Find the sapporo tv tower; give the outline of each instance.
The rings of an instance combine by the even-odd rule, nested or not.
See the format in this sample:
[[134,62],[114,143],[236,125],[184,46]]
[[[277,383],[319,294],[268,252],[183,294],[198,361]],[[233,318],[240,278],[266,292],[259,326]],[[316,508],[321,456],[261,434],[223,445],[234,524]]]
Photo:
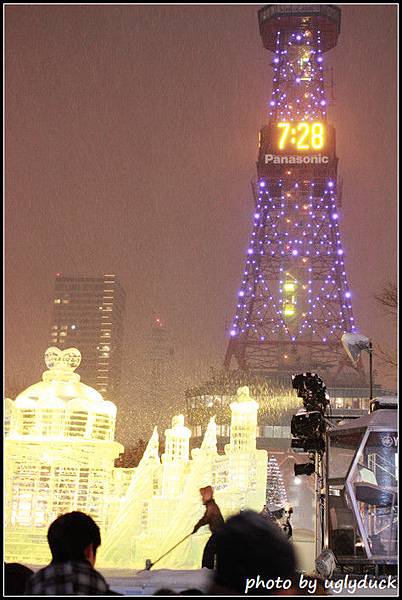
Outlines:
[[[262,127],[260,135],[252,235],[248,248],[243,278],[240,287],[225,360],[225,369],[236,367],[242,371],[283,376],[291,372],[316,371],[328,381],[351,379],[352,374],[340,342],[343,332],[355,332],[350,291],[346,277],[345,258],[338,224],[339,216],[337,196],[337,164],[335,130],[327,121],[327,101],[324,83],[324,54],[336,46],[340,28],[340,9],[333,5],[269,5],[258,11],[259,25],[264,47],[274,53],[272,64],[274,73],[268,125]],[[364,373],[359,369],[353,374],[360,380]]]

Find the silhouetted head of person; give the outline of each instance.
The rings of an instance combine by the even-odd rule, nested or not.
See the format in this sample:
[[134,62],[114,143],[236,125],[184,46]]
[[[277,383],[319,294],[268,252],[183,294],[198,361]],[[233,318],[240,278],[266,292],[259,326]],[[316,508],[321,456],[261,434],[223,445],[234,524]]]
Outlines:
[[24,595],[26,583],[29,578],[33,573],[33,571],[24,565],[17,563],[5,563],[4,568],[4,591],[5,595]]
[[47,538],[52,555],[52,562],[60,562],[86,560],[94,567],[96,557],[96,552],[101,543],[100,529],[91,517],[81,512],[75,511],[60,516],[51,524],[48,530]]
[[[211,593],[217,593],[217,589],[225,590],[230,594],[244,594],[247,580],[257,580],[258,575],[262,580],[272,580],[278,577],[293,581],[296,574],[296,559],[293,547],[279,527],[273,523],[265,519],[259,514],[253,511],[245,511],[228,519],[222,529],[216,533],[216,569],[212,586]],[[262,587],[248,587],[247,594],[268,595],[280,595],[283,590],[275,589],[270,590]]]
[[213,499],[213,488],[210,486],[206,486],[199,489],[201,495],[203,504],[205,504],[209,501]]

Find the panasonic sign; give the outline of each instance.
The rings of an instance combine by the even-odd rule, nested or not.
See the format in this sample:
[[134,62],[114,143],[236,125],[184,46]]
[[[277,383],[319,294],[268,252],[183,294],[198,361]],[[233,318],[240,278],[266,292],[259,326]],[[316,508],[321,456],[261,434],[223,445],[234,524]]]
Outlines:
[[284,156],[269,154],[265,154],[265,163],[268,164],[328,164],[329,160],[328,156],[317,155],[305,156]]

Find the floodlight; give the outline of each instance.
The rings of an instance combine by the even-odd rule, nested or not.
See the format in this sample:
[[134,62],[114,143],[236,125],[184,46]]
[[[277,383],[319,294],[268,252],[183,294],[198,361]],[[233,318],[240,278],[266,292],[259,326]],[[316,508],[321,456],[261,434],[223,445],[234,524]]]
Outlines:
[[344,333],[341,338],[344,349],[351,360],[354,366],[356,366],[362,351],[365,351],[369,353],[369,368],[370,390],[370,401],[373,397],[373,375],[372,358],[373,354],[372,349],[372,343],[370,339],[363,335],[351,333]]
[[355,367],[362,351],[372,352],[372,346],[370,341],[367,337],[360,334],[348,333],[344,333],[341,338],[342,343],[345,350]]

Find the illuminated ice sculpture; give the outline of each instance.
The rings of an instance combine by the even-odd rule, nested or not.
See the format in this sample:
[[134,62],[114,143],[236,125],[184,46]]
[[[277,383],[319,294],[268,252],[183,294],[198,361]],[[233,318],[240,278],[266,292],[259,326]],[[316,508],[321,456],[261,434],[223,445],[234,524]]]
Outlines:
[[[226,446],[224,455],[217,454],[216,426],[214,416],[210,421],[200,448],[193,449],[190,457],[189,448],[190,430],[184,426],[184,417],[180,415],[173,418],[172,427],[166,431],[165,453],[160,461],[158,453],[158,437],[155,429],[142,459],[134,473],[129,489],[121,503],[119,511],[108,532],[106,542],[100,553],[100,562],[106,566],[115,566],[144,568],[146,558],[156,560],[188,534],[205,510],[200,502],[199,488],[211,484],[215,491],[215,497],[225,518],[245,507],[261,511],[264,505],[266,480],[267,454],[265,450],[256,450],[257,402],[250,398],[248,387],[239,388],[236,401],[231,404],[232,422],[230,443]],[[200,568],[203,548],[210,534],[208,527],[203,527],[157,564],[161,568]]]
[[47,527],[59,514],[73,510],[80,510],[91,514],[103,531],[107,528],[114,490],[114,461],[124,447],[114,440],[116,409],[115,404],[104,400],[96,390],[80,382],[80,376],[74,372],[81,360],[80,352],[74,348],[61,351],[57,348],[49,348],[44,355],[48,370],[43,373],[42,381],[33,385],[17,396],[15,402],[6,399],[5,476],[5,544],[6,560],[41,564],[50,558],[46,537]]
[[[111,402],[104,401],[99,393],[79,381],[79,376],[73,372],[80,362],[80,353],[75,349],[61,351],[52,347],[46,353],[46,363],[49,369],[43,375],[43,381],[29,388],[17,397],[16,402],[6,399],[6,512],[6,560],[42,564],[49,559],[46,538],[47,527],[58,514],[72,510],[81,510],[92,515],[100,526],[103,540],[98,557],[98,566],[143,568],[148,558],[154,561],[192,530],[204,509],[200,501],[199,488],[206,485],[214,486],[216,499],[225,518],[243,508],[262,509],[265,501],[267,451],[256,449],[256,436],[258,404],[251,398],[247,387],[239,388],[236,401],[232,402],[231,438],[223,456],[217,453],[215,419],[211,419],[200,448],[189,450],[191,432],[184,424],[184,418],[181,414],[173,418],[172,427],[165,432],[165,452],[160,458],[158,433],[155,427],[139,465],[133,469],[114,468],[114,460],[124,448],[114,440],[116,408]],[[166,568],[196,568],[200,566],[203,547],[210,533],[207,527],[203,527],[157,565]]]

